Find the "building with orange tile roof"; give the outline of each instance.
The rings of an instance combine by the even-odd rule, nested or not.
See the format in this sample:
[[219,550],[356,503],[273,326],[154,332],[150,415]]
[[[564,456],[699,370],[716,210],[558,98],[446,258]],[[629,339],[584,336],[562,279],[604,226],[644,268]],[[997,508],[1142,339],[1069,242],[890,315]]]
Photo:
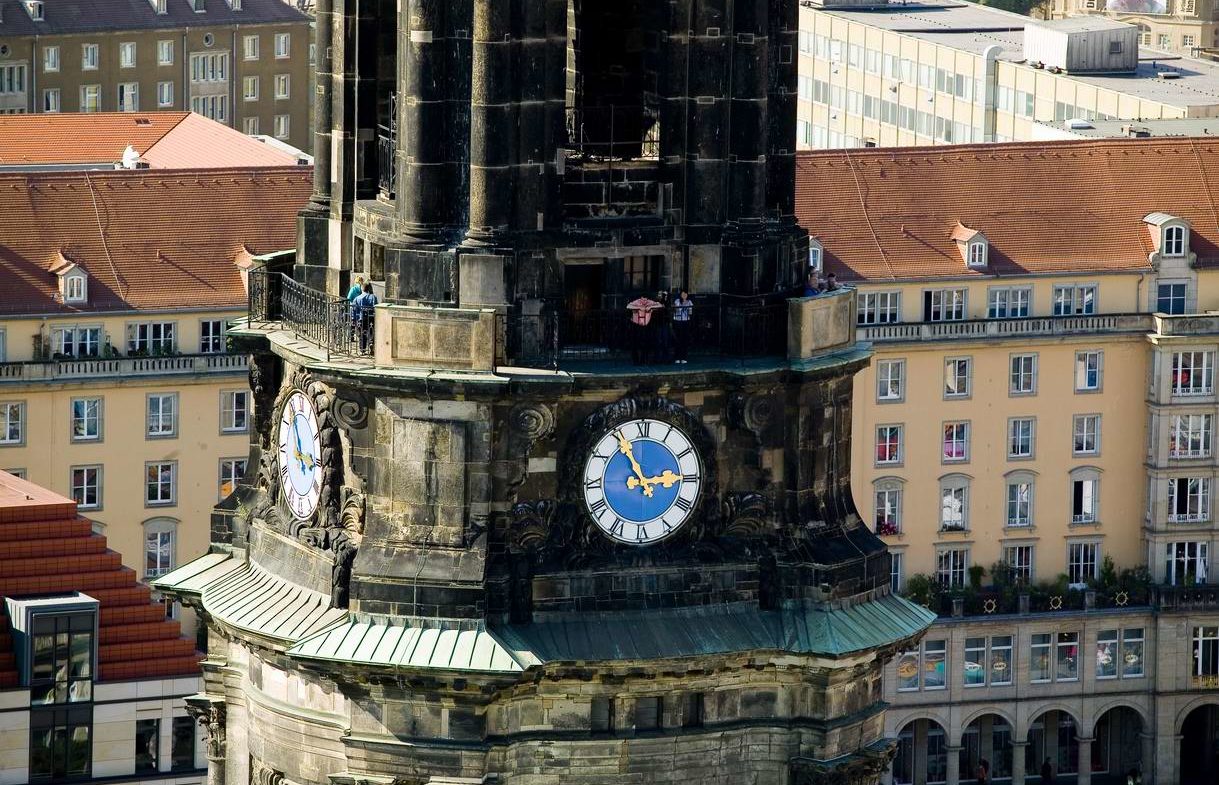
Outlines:
[[197,114],[189,112],[33,114],[0,115],[0,172],[17,170],[121,168],[130,149],[136,154],[138,163],[127,168],[180,169],[296,166],[311,162],[311,157],[302,153],[296,155]]
[[4,472],[0,474],[0,783],[51,782],[73,779],[105,778],[117,782],[133,782],[170,774],[180,783],[201,782],[204,762],[195,719],[188,715],[183,699],[199,690],[201,654],[192,640],[182,636],[179,622],[166,618],[165,605],[152,600],[150,591],[79,512],[76,501]]
[[[279,165],[218,168],[7,172],[0,169],[0,451],[0,466],[76,501],[140,579],[150,579],[207,550],[209,511],[245,471],[251,410],[246,358],[227,349],[227,323],[246,312],[245,275],[254,257],[294,246],[296,214],[311,193],[311,166]],[[149,148],[154,151],[175,135],[172,130]],[[194,630],[193,614],[181,618],[187,632]],[[204,159],[212,145],[190,155]],[[179,124],[196,122],[186,115]]]
[[1207,781],[1218,711],[1210,697],[1219,681],[1219,592],[1210,562],[1218,544],[1215,362],[1219,351],[1219,145],[1212,138],[1162,138],[825,151],[797,155],[797,215],[812,237],[811,260],[857,291],[858,337],[873,344],[876,356],[854,385],[852,487],[860,512],[893,553],[892,586],[928,603],[942,615],[917,650],[903,654],[886,672],[887,730],[901,742],[889,781],[896,784],[970,781],[981,758],[991,762],[991,776],[1022,785],[1050,757],[1056,774],[1101,783],[1137,767],[1157,783]]

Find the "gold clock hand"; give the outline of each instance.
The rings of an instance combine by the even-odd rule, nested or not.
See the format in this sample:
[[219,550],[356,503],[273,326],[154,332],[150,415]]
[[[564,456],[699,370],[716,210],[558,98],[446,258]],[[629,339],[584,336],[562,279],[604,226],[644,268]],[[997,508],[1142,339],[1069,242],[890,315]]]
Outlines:
[[627,483],[628,488],[633,489],[642,485],[644,480],[650,484],[657,484],[662,486],[667,489],[684,479],[680,476],[667,469],[661,475],[639,479],[632,477],[628,478]]
[[[646,497],[650,497],[654,494],[650,481],[644,475],[640,465],[633,454],[633,449],[632,445],[619,430],[616,434],[619,444],[619,449],[622,454],[626,455],[636,476],[628,479],[628,488],[641,487]],[[632,480],[635,481],[635,485],[630,484]]]

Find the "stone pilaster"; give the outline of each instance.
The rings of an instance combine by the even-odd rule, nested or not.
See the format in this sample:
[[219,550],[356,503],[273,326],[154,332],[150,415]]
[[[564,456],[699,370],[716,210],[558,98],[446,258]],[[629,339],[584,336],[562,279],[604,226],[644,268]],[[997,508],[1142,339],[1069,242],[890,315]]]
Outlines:
[[1012,741],[1012,778],[1011,785],[1025,785],[1026,771],[1026,750],[1029,743],[1026,741]]
[[208,766],[207,785],[225,785],[226,741],[227,730],[226,725],[226,705],[222,700],[206,695],[197,695],[186,699],[186,707],[188,714],[196,720],[204,729],[206,734],[205,745]]

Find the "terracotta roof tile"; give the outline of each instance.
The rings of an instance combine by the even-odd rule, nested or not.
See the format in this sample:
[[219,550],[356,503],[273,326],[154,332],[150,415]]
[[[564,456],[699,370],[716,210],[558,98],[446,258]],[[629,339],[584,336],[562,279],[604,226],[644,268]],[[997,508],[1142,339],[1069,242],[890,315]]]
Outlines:
[[[75,172],[0,173],[0,281],[0,312],[31,313],[198,307],[237,307],[246,300],[238,262],[248,253],[258,254],[295,247],[296,215],[311,194],[311,166],[204,170],[125,170]],[[78,309],[56,301],[57,279],[48,271],[62,253],[89,273],[89,302]]]
[[[1159,210],[1185,219],[1191,223],[1191,246],[1203,265],[1219,265],[1219,141],[1207,138],[1151,138],[803,152],[797,156],[796,196],[798,220],[823,245],[826,269],[845,281],[1146,270],[1152,246],[1145,215]],[[989,267],[971,271],[952,237],[960,225],[984,234],[989,242]]]
[[201,656],[191,640],[181,637],[179,623],[166,619],[163,605],[152,603],[149,587],[136,582],[133,571],[122,566],[120,555],[107,549],[105,538],[93,532],[89,521],[77,515],[74,501],[0,471],[0,688],[17,686],[18,677],[3,597],[81,591],[99,600],[98,680],[102,681],[198,674]]
[[205,0],[205,13],[197,14],[187,0],[166,0],[166,14],[158,14],[147,0],[56,0],[44,4],[44,21],[32,21],[20,0],[0,0],[0,14],[8,35],[54,35],[106,30],[164,29],[169,30],[269,23],[308,23],[308,16],[282,0],[244,0],[236,11],[224,0]]

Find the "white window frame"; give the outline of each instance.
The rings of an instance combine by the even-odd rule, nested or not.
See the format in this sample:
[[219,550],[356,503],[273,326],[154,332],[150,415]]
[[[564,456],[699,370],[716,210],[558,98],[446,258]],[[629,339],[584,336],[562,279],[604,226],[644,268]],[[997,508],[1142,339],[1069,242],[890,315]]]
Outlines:
[[1162,235],[1161,254],[1168,257],[1180,257],[1185,255],[1187,248],[1185,227],[1178,224],[1171,224],[1162,227]]
[[[885,424],[876,426],[875,457],[875,465],[880,466],[887,466],[902,465],[904,458],[904,424]],[[886,449],[885,455],[890,455],[888,448],[890,444],[894,444],[891,456],[881,460],[882,432],[884,437],[883,443]]]
[[275,56],[276,59],[285,59],[290,57],[291,53],[291,37],[290,33],[285,32],[281,33],[276,33],[274,38]]
[[[220,414],[221,432],[225,434],[242,433],[248,433],[251,415],[251,395],[249,390],[243,389],[241,390],[225,390],[220,392]],[[235,424],[239,416],[242,421],[240,425]],[[241,406],[238,405],[237,401],[241,401]]]
[[[1071,524],[1094,524],[1099,521],[1100,485],[1099,471],[1090,467],[1082,467],[1072,471],[1070,477],[1070,498]],[[1080,505],[1077,512],[1075,501],[1078,494],[1080,498]],[[1080,484],[1080,489],[1077,494],[1076,488]]]
[[891,560],[890,579],[890,588],[892,593],[896,594],[902,591],[904,587],[904,551],[898,550],[890,551]]
[[137,61],[137,48],[135,42],[121,42],[119,45],[119,67],[122,69],[135,68]]
[[260,37],[257,35],[245,35],[243,38],[243,59],[247,61],[258,61],[260,52],[259,51]]
[[[144,483],[145,489],[145,507],[175,506],[177,502],[177,461],[167,460],[146,462]],[[151,480],[152,472],[155,468],[156,480]],[[165,475],[168,471],[168,483],[165,482]]]
[[876,480],[874,484],[873,503],[873,526],[875,533],[881,536],[895,536],[901,534],[904,498],[904,483],[901,479],[889,477]]
[[26,406],[24,401],[11,401],[0,401],[0,446],[21,446],[25,444],[25,414]]
[[144,522],[144,556],[143,560],[144,580],[150,580],[164,575],[176,568],[177,564],[176,551],[179,522],[173,519],[161,518],[154,518]]
[[119,112],[139,112],[139,82],[118,83],[116,90],[116,101]]
[[967,319],[967,289],[958,287],[951,288],[929,289],[923,291],[923,322],[933,322],[961,321]]
[[177,350],[176,333],[176,322],[170,321],[165,322],[157,321],[153,322],[132,322],[127,325],[128,343],[128,353],[144,351],[150,356],[154,356],[160,351],[167,351],[171,354]]
[[60,47],[57,45],[46,45],[42,47],[43,59],[43,73],[55,73],[60,71],[61,64],[60,55]]
[[226,349],[225,338],[227,332],[225,319],[202,319],[200,323],[200,346],[199,350],[201,354],[211,354],[224,353]]
[[857,325],[889,324],[901,322],[901,291],[869,291],[857,293]]
[[243,132],[247,135],[255,135],[260,133],[260,125],[258,116],[247,116],[243,118]]
[[1101,544],[1098,540],[1067,541],[1066,574],[1068,578],[1068,585],[1074,588],[1084,588],[1089,580],[1093,580],[1097,578],[1102,561]]
[[1031,287],[1023,286],[1014,287],[992,287],[988,293],[988,318],[999,319],[1026,318],[1031,315],[1032,291]]
[[146,393],[145,413],[146,417],[145,434],[145,439],[170,439],[178,437],[179,413],[178,392]]
[[1013,417],[1008,420],[1007,458],[1011,460],[1016,459],[1032,459],[1035,453],[1036,421],[1034,417]]
[[[219,462],[218,501],[223,501],[236,487],[244,475],[247,462],[247,457],[239,457],[221,458]],[[227,494],[225,491],[225,484],[231,485]]]
[[92,84],[88,85],[81,85],[79,89],[80,99],[80,111],[89,113],[100,112],[102,108],[101,86],[97,84]]
[[276,74],[274,78],[274,98],[277,100],[285,100],[290,98],[290,74]]
[[1214,353],[1207,351],[1180,351],[1172,353],[1170,382],[1172,386],[1172,396],[1179,397],[1208,396],[1214,393]]
[[891,403],[903,401],[905,397],[905,370],[906,362],[904,358],[888,358],[876,361],[876,395],[878,403]]
[[171,39],[157,40],[157,60],[159,66],[168,66],[174,64],[174,41]]
[[1052,312],[1054,316],[1094,315],[1097,311],[1098,286],[1094,284],[1066,284],[1053,286]]
[[1196,524],[1211,521],[1211,496],[1210,477],[1202,476],[1200,477],[1169,477],[1168,482],[1167,500],[1168,508],[1167,519],[1169,523]]
[[943,396],[944,400],[965,399],[971,397],[972,389],[972,357],[946,357],[944,361],[944,379]]
[[[1099,455],[1101,442],[1101,430],[1102,418],[1100,414],[1079,414],[1073,416],[1072,451],[1073,456],[1086,456]],[[1089,437],[1091,441],[1091,449],[1088,448]]]
[[1213,428],[1214,416],[1209,413],[1176,413],[1171,416],[1169,438],[1169,458],[1175,460],[1207,458],[1211,456],[1213,444]]
[[970,503],[970,478],[964,475],[954,474],[941,478],[939,482],[939,531],[968,531],[970,527],[969,507]]
[[77,272],[66,275],[64,278],[64,302],[70,304],[86,302],[88,298],[87,291],[87,281],[85,275]]
[[99,61],[100,57],[98,44],[82,43],[81,58],[81,70],[97,70],[99,67]]
[[157,103],[159,108],[168,108],[174,106],[174,81],[159,81],[157,85]]
[[1022,585],[1031,585],[1035,579],[1035,569],[1036,547],[1033,543],[1016,542],[1004,545],[1004,560],[1013,581],[1018,582]]
[[1009,355],[1009,396],[1022,396],[1037,395],[1039,357],[1038,353],[1017,353]]
[[256,74],[249,76],[244,76],[242,82],[242,95],[244,101],[252,102],[259,100],[259,78]]
[[278,114],[274,116],[273,127],[273,137],[283,140],[289,138],[290,134],[290,115],[286,114]]
[[946,464],[955,464],[968,463],[970,459],[971,422],[967,420],[959,421],[944,421],[942,429],[941,452],[941,463]]
[[1031,528],[1034,524],[1035,500],[1035,482],[1032,475],[1025,473],[1014,473],[1007,478],[1005,485],[1005,510],[1004,525],[1008,528]]
[[[70,398],[70,442],[99,442],[103,440],[104,418],[103,414],[104,400],[101,396]],[[90,434],[90,423],[92,427]]]
[[[1181,315],[1187,313],[1188,309],[1189,288],[1187,281],[1157,281],[1155,312],[1173,315]],[[1164,307],[1166,299],[1169,307]],[[1169,290],[1166,295],[1165,289]]]
[[1209,569],[1209,540],[1192,541],[1182,540],[1165,543],[1165,565],[1164,582],[1172,586],[1184,586],[1204,584],[1208,581]]
[[970,565],[970,548],[966,545],[956,545],[937,548],[936,555],[936,578],[942,586],[954,588],[962,588],[967,585]]
[[[923,640],[915,649],[901,653],[894,661],[898,673],[897,692],[916,692],[922,690],[941,690],[946,689],[948,679],[947,646],[947,639]],[[903,679],[901,674],[904,670],[910,672],[914,682],[911,686],[908,679]],[[939,683],[928,683],[928,674],[935,674]],[[936,663],[943,665],[937,672]]]
[[[103,466],[98,464],[73,466],[69,471],[69,484],[70,496],[76,501],[78,509],[95,511],[103,509]],[[92,488],[93,502],[89,503],[89,492]]]
[[1074,374],[1074,389],[1076,393],[1092,393],[1101,391],[1103,387],[1103,380],[1104,354],[1102,350],[1080,350],[1075,353]]
[[43,109],[44,113],[58,113],[62,111],[62,97],[60,88],[47,88],[43,90]]

